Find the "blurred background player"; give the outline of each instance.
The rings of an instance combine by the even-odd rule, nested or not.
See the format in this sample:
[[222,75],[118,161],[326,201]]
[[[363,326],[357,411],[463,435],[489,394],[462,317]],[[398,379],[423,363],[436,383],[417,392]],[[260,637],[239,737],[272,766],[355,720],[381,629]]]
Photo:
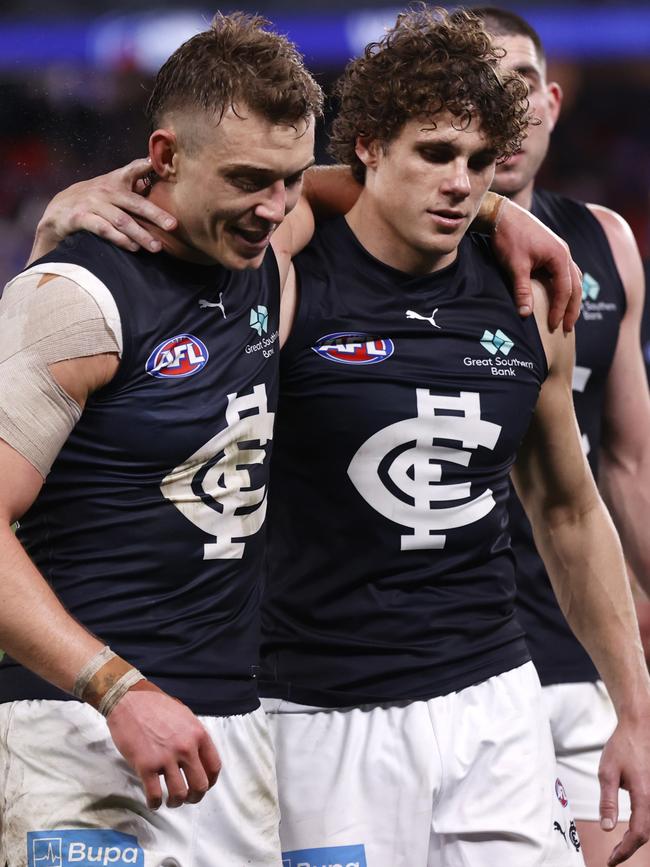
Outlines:
[[[583,311],[576,327],[576,363],[573,385],[576,413],[587,458],[620,534],[627,560],[645,591],[650,590],[650,434],[650,397],[641,348],[640,325],[645,293],[642,261],[630,228],[619,215],[602,206],[584,203],[535,187],[535,179],[547,153],[563,99],[559,83],[547,80],[545,51],[538,34],[524,19],[512,12],[494,7],[474,8],[498,45],[507,50],[501,68],[519,72],[528,83],[531,113],[542,122],[530,126],[519,152],[497,167],[492,188],[526,208],[567,241],[583,273]],[[549,711],[558,764],[558,774],[566,788],[576,818],[588,867],[604,865],[613,839],[599,823],[598,767],[602,748],[616,725],[616,716],[598,672],[569,627],[557,603],[542,561],[536,551],[532,529],[514,493],[511,511],[513,546],[517,558],[518,616],[527,633],[531,653],[539,673]],[[618,838],[629,820],[629,801],[625,792],[620,795]],[[649,856],[643,851],[631,859],[630,864],[649,864]]]

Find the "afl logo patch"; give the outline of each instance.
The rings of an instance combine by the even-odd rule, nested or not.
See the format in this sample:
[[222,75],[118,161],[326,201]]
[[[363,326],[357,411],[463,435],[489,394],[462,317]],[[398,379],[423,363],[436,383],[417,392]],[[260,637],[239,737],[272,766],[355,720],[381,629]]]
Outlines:
[[557,778],[555,784],[555,789],[556,795],[563,808],[566,808],[568,804],[568,799],[565,788],[559,778]]
[[164,341],[157,346],[150,355],[145,364],[145,369],[148,374],[157,378],[186,378],[199,372],[207,363],[209,356],[208,350],[203,342],[191,334],[180,334]]
[[344,332],[339,332],[320,337],[312,349],[320,356],[334,362],[346,364],[373,364],[384,361],[391,357],[394,352],[394,342],[389,338],[379,338],[364,333]]

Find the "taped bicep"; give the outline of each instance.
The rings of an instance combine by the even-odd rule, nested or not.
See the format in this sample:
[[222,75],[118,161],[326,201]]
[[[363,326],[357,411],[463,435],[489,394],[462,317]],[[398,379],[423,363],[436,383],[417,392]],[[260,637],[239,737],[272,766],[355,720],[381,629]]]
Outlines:
[[[6,286],[0,301],[0,437],[32,464],[44,478],[81,415],[82,407],[57,381],[52,372],[52,365],[62,361],[111,353],[122,355],[121,327],[116,305],[108,290],[96,281],[104,291],[75,282],[69,275],[43,279],[45,273],[51,273],[48,266],[40,266],[19,276]],[[79,269],[80,279],[89,272]]]

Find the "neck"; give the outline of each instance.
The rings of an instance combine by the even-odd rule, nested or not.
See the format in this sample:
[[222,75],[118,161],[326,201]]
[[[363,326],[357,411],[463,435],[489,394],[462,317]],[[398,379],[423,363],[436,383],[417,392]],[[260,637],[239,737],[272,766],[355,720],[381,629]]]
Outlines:
[[[135,217],[136,221],[140,224],[161,243],[163,250],[170,255],[183,260],[206,265],[213,265],[218,264],[193,246],[187,238],[179,221],[176,229],[172,231],[164,231],[156,225],[141,217]],[[158,182],[153,185],[149,195],[150,201],[175,216],[172,202],[166,191],[164,183]]]
[[455,261],[457,254],[457,247],[448,253],[422,250],[415,248],[396,232],[395,228],[385,221],[372,193],[365,187],[355,204],[346,215],[346,221],[362,246],[375,258],[386,265],[413,276],[421,276],[440,270]]
[[512,194],[504,194],[508,198],[515,203],[526,210],[530,211],[532,206],[533,193],[534,187],[534,181],[531,181],[526,187]]

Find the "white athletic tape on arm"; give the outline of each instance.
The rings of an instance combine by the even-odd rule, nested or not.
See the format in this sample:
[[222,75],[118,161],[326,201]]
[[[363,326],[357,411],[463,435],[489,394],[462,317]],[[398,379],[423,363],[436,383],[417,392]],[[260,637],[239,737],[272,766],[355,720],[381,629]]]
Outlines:
[[78,674],[73,687],[73,695],[83,701],[83,695],[91,680],[106,663],[117,656],[107,644],[94,656],[85,665]]
[[132,668],[121,677],[104,695],[97,709],[104,717],[108,717],[111,712],[132,686],[146,678],[138,669]]
[[[49,365],[63,360],[108,353],[122,354],[121,325],[116,305],[107,288],[90,273],[76,266],[48,265],[31,269],[8,283],[0,303],[0,436],[30,462],[45,478],[58,454],[81,414],[81,407],[61,387],[52,376]],[[69,271],[43,284],[38,285],[44,274],[64,270]],[[73,283],[72,273],[78,278]]]

